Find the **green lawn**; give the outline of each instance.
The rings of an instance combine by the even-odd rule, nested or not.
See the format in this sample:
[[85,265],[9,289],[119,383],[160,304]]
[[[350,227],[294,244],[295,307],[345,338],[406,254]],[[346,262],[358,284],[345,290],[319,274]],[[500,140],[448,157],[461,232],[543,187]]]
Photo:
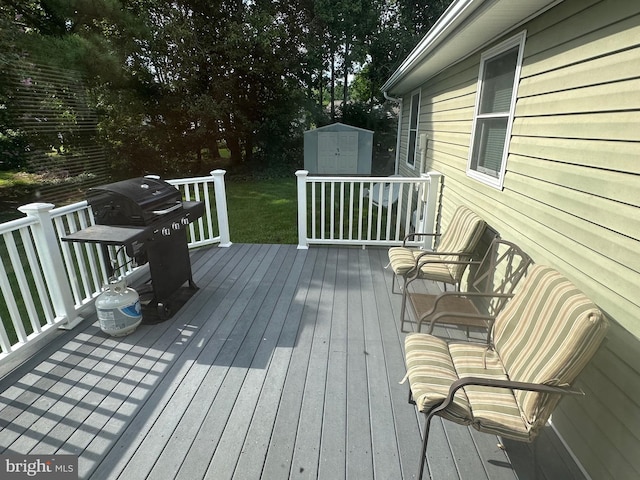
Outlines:
[[234,181],[227,178],[226,187],[229,224],[231,241],[235,243],[290,244],[297,244],[297,207],[296,176],[290,178],[259,180]]

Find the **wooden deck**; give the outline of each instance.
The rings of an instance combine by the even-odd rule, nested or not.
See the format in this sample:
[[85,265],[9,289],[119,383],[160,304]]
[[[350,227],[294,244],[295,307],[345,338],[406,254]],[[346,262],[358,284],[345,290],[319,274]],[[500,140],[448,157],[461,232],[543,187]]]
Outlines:
[[[383,268],[387,261],[385,249],[318,247],[299,251],[292,245],[237,245],[195,251],[192,260],[195,280],[200,289],[172,319],[156,325],[142,325],[133,334],[117,340],[100,332],[94,315],[70,333],[61,331],[39,353],[0,380],[0,453],[78,454],[80,479],[277,479],[300,478],[335,480],[343,478],[393,480],[415,478],[418,468],[422,418],[407,401],[408,386],[398,384],[405,374],[398,318],[401,297],[391,294],[391,273]],[[498,448],[496,437],[435,419],[428,453],[430,474],[435,479],[533,479],[532,447],[509,441],[506,452]],[[537,441],[538,479],[583,479],[550,429]]]

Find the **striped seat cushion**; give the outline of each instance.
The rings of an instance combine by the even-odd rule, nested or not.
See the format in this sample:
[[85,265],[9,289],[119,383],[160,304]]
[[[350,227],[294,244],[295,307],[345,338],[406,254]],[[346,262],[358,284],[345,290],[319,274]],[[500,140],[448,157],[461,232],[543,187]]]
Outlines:
[[[464,388],[471,412],[471,423],[477,430],[521,441],[530,441],[531,437],[528,424],[524,421],[513,391],[509,389],[468,385]],[[496,352],[485,345],[466,342],[453,342],[448,345],[451,356],[458,377],[462,378],[471,376],[491,379],[508,380],[504,367]]]
[[[437,250],[441,252],[455,252],[455,254],[443,256],[434,255],[430,257],[439,260],[458,261],[471,255],[485,230],[486,223],[476,214],[471,210],[461,205],[456,210],[442,238]],[[460,281],[464,273],[466,265],[462,264],[437,264],[427,263],[421,269],[421,275],[432,280],[450,283],[456,283]],[[396,275],[404,276],[416,266],[416,259],[426,251],[405,247],[391,247],[389,251],[390,265]],[[425,256],[420,261],[429,261],[429,256]]]
[[[402,247],[391,247],[389,251],[390,266],[396,275],[402,276],[406,275],[415,267],[417,258],[426,252],[420,250]],[[434,281],[439,281],[449,283],[455,283],[447,264],[441,263],[430,263],[425,265],[421,269],[421,274]],[[435,254],[423,257],[422,261],[429,259],[440,260],[443,258]]]
[[[475,212],[464,206],[460,206],[456,210],[446,230],[443,234],[437,250],[441,252],[456,252],[457,255],[444,256],[444,259],[454,261],[460,260],[462,256],[470,256],[478,243],[484,232],[486,224]],[[461,280],[466,266],[463,264],[453,264],[448,266],[452,276],[457,283]]]
[[[496,350],[509,374],[510,380],[555,385],[571,384],[595,353],[605,336],[608,322],[600,310],[579,290],[567,279],[550,267],[538,265],[533,267],[525,279],[518,294],[509,302],[496,318],[493,331],[493,342]],[[551,396],[527,391],[517,391],[515,395],[525,420],[535,429],[541,428],[546,422],[560,399],[558,395]]]
[[[448,394],[451,383],[458,379],[449,350],[448,342],[428,334],[416,333],[408,335],[405,339],[405,356],[407,368],[407,376],[414,401],[420,411],[426,412],[444,400]],[[458,423],[467,424],[471,423],[471,413],[467,397],[462,389],[456,393],[453,404],[442,416]]]
[[[500,360],[496,353],[485,345],[467,342],[449,342],[428,334],[416,333],[407,336],[405,340],[405,351],[407,366],[407,375],[413,397],[420,411],[426,412],[446,398],[451,384],[458,379],[471,376],[504,380],[508,378]],[[454,404],[440,415],[457,423],[473,425],[478,430],[520,440],[528,441],[530,438],[527,424],[523,420],[512,390],[477,386],[467,386],[457,392],[454,398]]]

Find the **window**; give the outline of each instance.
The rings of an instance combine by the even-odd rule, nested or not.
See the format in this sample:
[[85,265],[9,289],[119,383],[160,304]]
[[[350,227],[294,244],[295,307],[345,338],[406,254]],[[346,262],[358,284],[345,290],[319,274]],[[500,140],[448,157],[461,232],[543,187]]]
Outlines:
[[478,88],[472,134],[470,154],[467,171],[470,176],[495,187],[502,188],[511,130],[514,114],[518,82],[519,78],[526,31],[512,38],[483,54],[481,58]]
[[407,163],[410,167],[415,168],[416,156],[417,151],[418,129],[420,94],[420,90],[412,95],[409,122],[409,129],[407,151]]

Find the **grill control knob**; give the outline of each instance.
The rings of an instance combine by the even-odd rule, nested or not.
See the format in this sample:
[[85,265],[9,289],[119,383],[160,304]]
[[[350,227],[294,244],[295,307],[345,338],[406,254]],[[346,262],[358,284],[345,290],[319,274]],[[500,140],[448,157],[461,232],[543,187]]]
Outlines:
[[180,220],[183,225],[187,225],[189,224],[189,220],[188,217],[182,217],[181,220]]
[[165,236],[170,236],[171,234],[171,229],[168,227],[163,227],[161,230],[162,235]]
[[178,222],[173,222],[172,225],[172,229],[175,230],[179,230],[181,228],[181,224]]

